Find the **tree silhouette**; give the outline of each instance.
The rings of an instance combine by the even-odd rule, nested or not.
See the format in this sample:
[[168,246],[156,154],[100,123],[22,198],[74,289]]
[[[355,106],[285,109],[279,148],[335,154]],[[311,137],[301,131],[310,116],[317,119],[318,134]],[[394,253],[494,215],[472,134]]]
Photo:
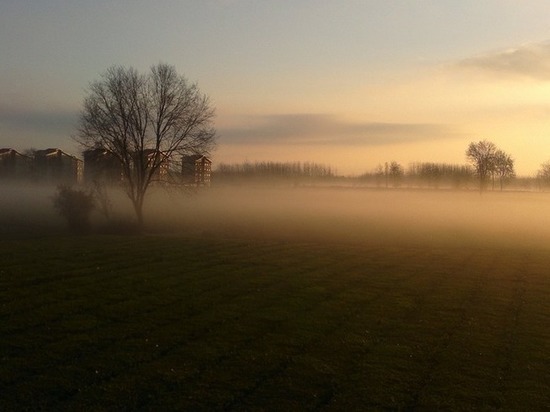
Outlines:
[[500,189],[502,192],[504,181],[514,177],[515,176],[514,165],[514,161],[510,155],[501,150],[497,150],[495,154],[494,165],[494,174],[498,177],[500,185]]
[[178,75],[174,67],[166,64],[157,64],[146,74],[140,74],[135,69],[116,66],[110,68],[102,75],[101,79],[92,83],[86,95],[80,117],[78,135],[74,138],[86,149],[104,148],[116,157],[121,164],[126,192],[132,203],[140,228],[143,224],[143,206],[146,193],[154,176],[176,154],[205,154],[212,148],[215,141],[215,132],[213,126],[214,111],[211,107],[208,97],[200,92],[196,84],[190,84],[185,77]]
[[479,179],[479,187],[481,192],[487,187],[488,179],[492,174],[495,167],[495,155],[497,151],[495,144],[486,140],[483,140],[476,143],[474,142],[470,143],[466,152],[467,159],[471,162]]
[[389,165],[388,171],[389,177],[390,177],[394,187],[395,187],[399,186],[404,175],[404,170],[402,166],[397,162],[395,161],[391,161]]
[[546,187],[550,186],[550,161],[546,161],[540,165],[540,168],[537,173],[537,179],[538,179],[541,186],[542,187]]

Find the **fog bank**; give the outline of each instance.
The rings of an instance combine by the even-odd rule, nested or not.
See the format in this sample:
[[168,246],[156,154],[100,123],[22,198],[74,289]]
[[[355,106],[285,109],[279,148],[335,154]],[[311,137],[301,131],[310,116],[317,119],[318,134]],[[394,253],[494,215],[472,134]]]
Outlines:
[[225,236],[248,236],[260,238],[322,242],[363,242],[385,244],[400,244],[474,246],[546,247],[550,238],[550,193],[515,192],[489,193],[418,190],[384,190],[341,188],[269,188],[225,187],[211,189],[192,197],[171,202],[159,201],[150,203],[148,209],[158,229],[171,228],[186,232]]
[[[482,195],[475,191],[413,190],[386,190],[382,189],[226,186],[204,189],[192,194],[152,188],[145,204],[146,232],[158,234],[166,233],[196,236],[237,237],[286,241],[354,243],[389,245],[400,245],[476,247],[510,247],[547,248],[550,243],[550,194],[538,192],[489,192]],[[65,223],[55,212],[51,203],[56,187],[48,187],[4,185],[0,199],[1,235],[60,233],[65,230]],[[113,203],[113,221],[133,220],[133,213],[128,199],[120,192],[110,192]],[[95,211],[93,218],[94,228],[104,228],[115,225]]]

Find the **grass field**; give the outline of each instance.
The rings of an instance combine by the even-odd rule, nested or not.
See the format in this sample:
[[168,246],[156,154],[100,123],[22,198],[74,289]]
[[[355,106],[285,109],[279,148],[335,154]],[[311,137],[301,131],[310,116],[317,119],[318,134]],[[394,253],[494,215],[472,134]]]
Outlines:
[[205,233],[200,236],[118,236],[6,238],[0,241],[0,410],[468,410],[549,410],[550,402],[550,251],[528,247],[468,247],[377,244],[373,242],[349,244],[268,239],[221,238]]

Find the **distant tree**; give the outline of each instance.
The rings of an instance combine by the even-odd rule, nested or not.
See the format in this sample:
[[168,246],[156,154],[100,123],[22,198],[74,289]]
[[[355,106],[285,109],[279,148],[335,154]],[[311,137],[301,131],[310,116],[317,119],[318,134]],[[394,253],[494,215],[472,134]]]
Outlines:
[[389,177],[390,177],[394,187],[395,187],[399,186],[404,175],[404,169],[400,164],[395,161],[393,161],[389,164],[388,171]]
[[456,188],[466,185],[471,178],[472,172],[470,165],[445,164],[445,163],[416,162],[409,165],[406,173],[408,178],[419,185],[427,184],[432,187],[437,188],[443,183]]
[[217,168],[215,172],[218,177],[223,177],[238,178],[242,177],[249,178],[281,178],[285,179],[292,178],[325,178],[334,177],[334,170],[329,166],[311,162],[280,162],[266,161],[268,162],[257,162],[253,163],[247,162],[240,164],[229,164],[221,163]]
[[500,185],[500,189],[502,192],[504,182],[514,177],[515,176],[514,165],[514,161],[510,155],[501,150],[497,150],[494,157],[494,165],[493,170],[495,175],[498,177]]
[[143,208],[145,196],[152,180],[161,167],[167,163],[173,154],[201,154],[208,153],[215,143],[215,132],[213,126],[214,111],[210,104],[208,97],[200,92],[196,84],[190,84],[185,77],[178,75],[174,67],[166,64],[159,64],[152,67],[148,74],[140,74],[135,69],[116,66],[110,68],[102,75],[100,80],[92,83],[87,92],[80,116],[78,134],[75,138],[85,149],[103,148],[111,152],[121,163],[126,192],[131,201],[136,214],[139,227],[143,226]]
[[385,176],[385,172],[384,167],[380,164],[378,164],[373,173],[374,174],[377,187],[380,187]]
[[537,180],[538,180],[541,187],[550,187],[550,161],[546,161],[540,165],[540,168],[537,173]]
[[497,150],[495,144],[486,140],[470,143],[466,152],[466,157],[474,167],[475,172],[479,179],[480,192],[486,188],[489,178],[493,173],[495,169],[495,157]]
[[407,175],[412,181],[421,185],[426,184],[426,183],[430,186],[437,188],[444,173],[443,170],[444,165],[436,163],[413,163],[408,166]]

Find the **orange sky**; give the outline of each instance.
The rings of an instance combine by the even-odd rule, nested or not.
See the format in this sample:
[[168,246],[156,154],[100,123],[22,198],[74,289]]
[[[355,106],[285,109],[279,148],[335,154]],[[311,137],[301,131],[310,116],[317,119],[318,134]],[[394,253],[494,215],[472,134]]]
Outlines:
[[288,106],[284,97],[272,96],[271,108],[258,108],[244,99],[235,111],[219,112],[220,134],[223,143],[225,127],[233,144],[229,145],[220,144],[217,153],[222,162],[232,162],[276,159],[294,161],[304,160],[309,156],[317,161],[336,165],[340,172],[346,174],[358,174],[373,168],[384,161],[395,160],[405,165],[415,161],[465,163],[464,152],[469,142],[487,139],[492,141],[515,158],[517,171],[521,174],[533,174],[540,164],[550,158],[550,85],[546,80],[512,73],[499,73],[480,67],[463,67],[459,61],[419,67],[407,72],[396,72],[393,77],[373,81],[365,80],[360,87],[342,81],[339,89],[327,91],[316,99],[300,100],[294,98]]
[[5,1],[0,4],[0,54],[3,60],[0,75],[0,146],[19,149],[57,147],[76,154],[80,150],[71,139],[87,85],[113,64],[132,66],[143,72],[160,61],[172,64],[209,95],[217,111],[218,147],[212,156],[214,164],[247,161],[312,161],[331,165],[343,174],[362,174],[391,159],[406,165],[412,161],[466,163],[464,152],[469,142],[487,138],[514,157],[518,174],[533,175],[541,163],[550,159],[550,2],[539,0],[428,0],[416,2],[377,0],[370,1],[294,0],[271,2],[248,0],[161,1],[65,2],[58,0]]

